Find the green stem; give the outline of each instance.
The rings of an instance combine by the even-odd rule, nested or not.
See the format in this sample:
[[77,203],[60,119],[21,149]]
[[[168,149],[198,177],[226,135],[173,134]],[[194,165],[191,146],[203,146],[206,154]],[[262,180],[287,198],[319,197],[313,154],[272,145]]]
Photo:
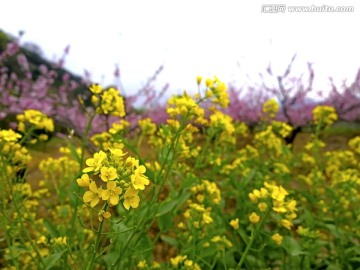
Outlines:
[[[153,196],[148,208],[146,214],[143,215],[138,223],[137,230],[134,230],[128,238],[122,250],[125,250],[130,242],[137,232],[141,232],[145,226],[149,227],[156,221],[153,219],[149,222],[145,222],[149,216],[149,212],[151,208],[151,205],[153,205],[157,199],[164,186],[174,163],[175,153],[177,149],[180,137],[182,131],[186,126],[188,115],[186,115],[182,120],[181,124],[175,135],[174,141],[169,149],[166,154],[165,159],[156,177],[160,177],[162,174],[166,164],[170,165],[168,166],[159,188],[155,191],[155,195]],[[115,268],[116,264],[120,267],[119,261],[120,262],[122,257],[124,253],[121,253],[113,264],[111,265],[110,270]],[[173,149],[174,152],[170,161],[168,161],[170,154]],[[154,214],[155,216],[160,205],[158,204]],[[136,245],[140,239],[134,244]]]
[[[103,219],[100,223],[99,228],[97,232],[97,234],[93,248],[93,250],[91,258],[88,264],[87,265],[86,270],[90,270],[94,268],[94,265],[95,259],[99,250],[100,241],[102,236],[102,232],[105,219]],[[108,207],[108,206],[107,202],[104,206],[103,210],[106,211]]]
[[[95,114],[91,115],[86,127],[83,139],[82,140],[81,150],[81,154],[79,162],[80,172],[79,170],[79,175],[81,174],[83,166],[84,161],[86,144],[92,123],[94,119],[96,114],[94,113]],[[71,221],[71,226],[69,227],[73,230],[75,228],[75,224],[78,214],[78,207],[79,201],[80,201],[78,197],[75,198],[76,202],[73,208],[73,213]],[[69,238],[69,243],[73,243],[73,239],[76,232],[71,230]],[[80,190],[80,188],[77,184],[77,188],[76,193],[78,194]],[[71,253],[71,249],[69,249],[70,254]]]
[[[31,246],[35,252],[38,259],[43,268],[44,266],[45,268],[45,264],[40,253],[29,232],[29,228],[26,228],[24,225],[25,222],[23,218],[23,213],[22,213],[18,204],[20,199],[19,198],[14,192],[13,187],[13,183],[9,182],[11,181],[6,169],[3,171],[3,172],[8,185],[10,190],[11,198],[13,199],[13,203],[19,222],[21,230],[25,233],[25,235]],[[1,155],[2,167],[6,168],[6,164],[2,156]],[[38,263],[32,255],[30,254],[35,263]],[[23,239],[20,239],[21,242],[24,242]]]
[[256,230],[252,230],[250,240],[238,264],[236,269],[239,270],[240,270],[242,265],[243,265],[248,254],[257,235],[259,231],[262,227],[265,222],[265,221],[271,210],[270,206],[268,209],[255,229]]

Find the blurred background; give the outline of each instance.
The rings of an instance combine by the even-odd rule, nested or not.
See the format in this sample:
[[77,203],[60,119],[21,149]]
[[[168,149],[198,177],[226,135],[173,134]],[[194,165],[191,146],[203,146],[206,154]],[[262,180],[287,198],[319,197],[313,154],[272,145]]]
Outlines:
[[[314,88],[319,90],[326,91],[331,88],[328,77],[332,76],[336,84],[341,84],[343,80],[353,80],[360,65],[360,40],[358,30],[360,23],[360,4],[356,1],[341,1],[342,6],[354,6],[354,12],[334,13],[325,12],[293,13],[262,13],[262,5],[286,3],[265,0],[248,2],[234,1],[123,1],[119,0],[97,1],[72,1],[12,0],[1,3],[0,29],[16,37],[22,32],[21,43],[39,50],[44,57],[55,61],[60,58],[65,48],[70,44],[70,50],[65,62],[65,68],[76,74],[83,75],[85,70],[90,73],[93,81],[106,85],[113,84],[115,67],[120,69],[122,89],[128,94],[134,93],[137,89],[141,88],[160,66],[164,68],[155,81],[160,86],[169,83],[169,93],[180,93],[184,89],[197,92],[195,79],[196,75],[209,76],[216,75],[225,82],[231,82],[239,87],[259,83],[260,79],[259,73],[265,74],[270,64],[274,75],[282,75],[292,58],[296,54],[292,72],[301,76],[307,69],[307,62],[311,62],[315,71]],[[290,5],[339,5],[338,1],[292,1]]]

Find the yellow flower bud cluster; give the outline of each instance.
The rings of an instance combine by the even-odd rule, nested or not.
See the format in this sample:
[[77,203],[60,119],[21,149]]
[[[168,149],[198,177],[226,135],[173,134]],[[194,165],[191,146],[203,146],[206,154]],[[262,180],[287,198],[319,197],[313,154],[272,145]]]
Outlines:
[[263,104],[263,112],[269,116],[267,117],[274,118],[279,110],[280,106],[278,102],[277,102],[275,98],[271,98],[273,99],[270,99]]
[[227,92],[227,86],[224,82],[220,81],[218,77],[214,76],[214,78],[207,78],[205,81],[206,88],[206,92],[205,97],[212,100],[215,103],[219,104],[222,108],[227,108],[229,104],[229,96]]
[[39,134],[41,135],[30,134],[32,139],[31,138],[30,143],[34,144],[35,143],[39,140],[44,141],[48,140],[48,136],[45,132],[49,132],[53,132],[54,130],[54,124],[53,120],[46,115],[41,112],[37,110],[25,110],[23,114],[21,114],[17,115],[18,125],[17,129],[22,133],[25,134],[28,132],[31,132],[31,130],[43,130],[44,132],[45,133]]
[[11,178],[15,177],[19,171],[24,169],[31,160],[31,156],[28,151],[26,147],[22,146],[19,142],[22,137],[22,135],[10,129],[8,130],[0,130],[0,158],[6,165],[7,172],[7,176]]
[[67,185],[68,181],[72,180],[74,175],[79,171],[79,163],[72,158],[70,153],[64,153],[64,155],[58,158],[49,157],[41,161],[39,165],[39,169],[43,174],[44,179],[46,179],[46,182],[52,183],[56,183],[56,185],[62,184]]
[[233,119],[228,115],[223,113],[223,112],[216,110],[215,110],[213,114],[210,115],[210,120],[208,124],[210,129],[212,129],[211,133],[215,133],[214,135],[218,134],[217,139],[218,142],[226,142],[231,144],[235,144],[236,143],[236,139],[234,135],[235,133],[235,128],[233,123]]
[[125,110],[124,99],[120,95],[118,90],[112,87],[106,90],[104,90],[101,85],[96,84],[90,85],[90,90],[93,94],[91,100],[96,109],[96,112],[99,114],[111,115],[115,116],[124,117],[126,113],[125,114]]
[[177,269],[196,270],[201,270],[200,266],[196,263],[189,259],[187,259],[187,255],[178,255],[178,256],[171,258],[170,257],[170,261],[171,265]]
[[[270,210],[273,211],[275,217],[277,222],[283,227],[284,227],[290,231],[293,225],[293,221],[297,216],[297,209],[296,207],[297,203],[295,200],[286,198],[289,193],[280,185],[279,186],[271,183],[265,182],[263,187],[259,189],[254,189],[249,195],[250,200],[255,204],[257,204],[258,210],[262,213]],[[249,216],[249,221],[254,224],[258,223],[261,219],[261,217],[258,213],[254,211]],[[276,234],[272,238],[277,244],[281,243],[281,239],[280,235]]]
[[95,146],[104,151],[105,151],[110,148],[122,149],[124,148],[124,144],[119,140],[114,139],[112,134],[109,132],[101,132],[103,133],[96,134],[91,137],[90,140]]
[[256,133],[254,143],[256,148],[261,151],[265,152],[273,157],[278,157],[283,154],[282,149],[284,145],[283,140],[278,136],[277,136],[273,130],[272,126],[266,126],[268,127],[264,130]]
[[338,120],[338,116],[336,112],[334,107],[328,106],[316,106],[313,110],[313,119],[315,124],[319,124],[326,127],[331,125],[336,121]]
[[355,152],[355,153],[360,154],[360,136],[357,136],[355,137],[350,140],[349,140],[348,144],[349,148]]
[[168,115],[172,118],[176,118],[179,116],[183,117],[187,117],[188,121],[195,118],[202,119],[204,115],[204,111],[194,99],[185,92],[184,91],[183,95],[171,97],[168,101],[168,106],[167,111]]
[[280,137],[285,138],[290,135],[293,129],[293,127],[292,127],[286,123],[279,121],[272,121],[271,125],[274,132],[274,133],[279,134]]
[[151,118],[146,118],[138,121],[138,124],[140,128],[142,133],[145,135],[154,135],[157,129],[156,124],[152,122]]

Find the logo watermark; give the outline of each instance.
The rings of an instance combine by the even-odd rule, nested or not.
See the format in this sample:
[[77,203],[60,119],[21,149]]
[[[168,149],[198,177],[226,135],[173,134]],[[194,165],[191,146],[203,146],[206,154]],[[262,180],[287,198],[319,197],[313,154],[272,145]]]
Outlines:
[[318,6],[314,5],[300,6],[288,6],[284,4],[263,4],[261,7],[261,12],[264,13],[282,13],[289,12],[293,13],[298,12],[354,12],[355,10],[354,6],[336,6],[324,5]]

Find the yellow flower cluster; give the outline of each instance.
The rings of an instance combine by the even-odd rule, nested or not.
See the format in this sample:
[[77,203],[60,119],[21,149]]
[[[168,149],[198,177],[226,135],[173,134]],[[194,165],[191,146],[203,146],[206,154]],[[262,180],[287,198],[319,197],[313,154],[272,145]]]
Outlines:
[[50,157],[42,160],[39,165],[39,169],[43,174],[44,179],[48,182],[53,184],[55,188],[61,184],[67,185],[66,184],[73,179],[73,175],[79,171],[79,166],[78,162],[73,159],[68,151],[70,151],[67,147],[66,151],[63,147],[59,152],[63,151],[64,156],[58,158],[54,158]]
[[250,145],[246,145],[246,147],[236,152],[236,157],[231,163],[227,164],[225,164],[222,168],[221,173],[227,175],[232,174],[230,173],[239,168],[243,173],[244,176],[249,169],[247,163],[250,161],[254,159],[258,159],[259,155],[259,154],[258,150],[254,147]]
[[[136,159],[130,156],[124,160],[125,153],[120,149],[112,149],[110,148],[108,153],[101,150],[93,155],[93,157],[86,160],[87,167],[83,170],[83,175],[79,178],[77,180],[78,185],[88,189],[83,196],[84,203],[89,203],[90,207],[95,207],[101,200],[111,207],[116,206],[120,200],[123,200],[123,205],[127,210],[138,207],[140,200],[138,193],[140,190],[144,190],[146,185],[149,185],[150,181],[145,175],[146,169],[144,165],[139,165],[139,160]],[[99,219],[110,217],[110,213],[106,211],[106,206],[104,206],[100,212],[99,210]],[[98,174],[102,182],[99,184],[89,176]],[[101,185],[106,183],[106,188]]]
[[278,134],[283,138],[285,138],[290,135],[293,129],[293,127],[292,127],[286,123],[278,121],[272,121],[271,126],[272,126],[272,130],[277,134]]
[[175,118],[179,116],[183,117],[187,117],[188,121],[194,118],[197,118],[197,122],[202,120],[204,115],[204,111],[194,99],[185,92],[184,93],[184,94],[179,96],[175,96],[171,97],[168,101],[168,106],[167,111],[168,115],[172,118]]
[[119,122],[114,122],[109,130],[109,133],[113,135],[118,134],[124,131],[129,127],[130,127],[130,123],[127,121],[123,119],[120,119]]
[[118,90],[112,87],[106,90],[104,90],[101,85],[96,84],[90,85],[90,90],[93,94],[91,98],[92,103],[96,108],[96,112],[100,114],[110,115],[122,117],[125,116],[125,110],[124,99],[120,95]]
[[[187,259],[187,255],[179,255],[173,258],[170,258],[170,262],[173,267],[189,270],[201,270],[200,266],[196,263],[189,259]],[[180,266],[184,265],[183,266],[183,267]]]
[[152,265],[148,265],[146,260],[141,260],[143,261],[139,261],[137,265],[138,269],[150,270],[155,269],[160,269],[161,267],[159,263],[155,261],[152,262]]
[[15,177],[17,172],[24,169],[31,160],[31,156],[26,148],[21,145],[19,141],[22,137],[22,135],[10,129],[8,130],[0,130],[0,157],[6,165],[6,175],[11,178]]
[[213,114],[210,115],[210,120],[208,124],[210,128],[214,130],[214,135],[219,134],[216,138],[218,143],[219,142],[227,142],[233,144],[237,141],[234,135],[235,131],[235,128],[233,124],[233,119],[228,115],[216,110]]
[[[207,88],[206,91],[206,98],[210,99],[215,103],[219,104],[222,108],[227,108],[229,103],[229,96],[227,92],[227,87],[225,83],[221,81],[220,81],[218,77],[214,76],[214,78],[208,78],[205,80],[205,84]],[[197,79],[199,85],[199,79],[201,78]]]
[[360,154],[360,136],[357,136],[355,137],[350,140],[349,140],[348,144],[349,148],[355,152],[355,153]]
[[[280,186],[266,182],[265,182],[263,187],[259,189],[254,189],[249,195],[250,200],[255,204],[257,204],[258,209],[262,213],[271,209],[276,215],[281,226],[286,228],[290,231],[293,225],[293,221],[297,216],[296,212],[297,210],[296,206],[297,202],[292,199],[288,200],[287,197],[288,193],[280,184]],[[249,221],[254,224],[259,222],[261,218],[256,212],[252,212],[249,216]],[[276,242],[279,242],[280,237],[277,235],[272,239]]]
[[263,131],[257,132],[255,135],[254,143],[256,148],[267,153],[273,157],[278,157],[283,153],[282,149],[284,145],[283,140],[275,134],[272,128],[272,126],[267,126],[267,128]]
[[338,120],[338,115],[337,115],[334,107],[328,106],[316,106],[313,110],[313,119],[315,124],[321,124],[319,125],[329,126]]
[[138,124],[140,128],[142,133],[145,135],[154,135],[157,129],[156,124],[152,122],[151,118],[146,118],[138,121]]
[[263,104],[263,112],[267,114],[270,118],[274,118],[279,110],[280,107],[278,102],[277,102],[275,98],[273,98],[267,101]]
[[54,124],[53,120],[41,112],[37,110],[25,110],[23,114],[21,114],[17,115],[17,120],[19,121],[18,128],[19,131],[25,133],[27,129],[26,128],[26,123],[28,123],[32,125],[37,129],[44,129],[45,131],[52,132],[54,131]]
[[120,149],[124,149],[124,144],[117,138],[115,138],[115,134],[116,135],[122,134],[122,132],[126,131],[130,124],[129,122],[123,119],[120,119],[119,122],[114,122],[108,131],[93,135],[90,139],[90,140],[95,146],[100,148],[100,149],[105,151],[110,148]]
[[191,192],[196,196],[199,202],[202,202],[201,199],[200,200],[198,199],[203,197],[199,196],[198,195],[205,192],[212,203],[219,205],[221,201],[221,194],[220,190],[217,186],[216,183],[208,181],[209,180],[202,180],[202,184],[195,186],[191,188]]
[[[180,222],[177,226],[181,231],[180,236],[184,238],[184,241],[191,242],[193,238],[191,231],[195,230],[198,231],[198,237],[206,239],[209,235],[209,231],[212,231],[211,227],[214,222],[212,215],[212,210],[214,206],[220,204],[221,198],[220,191],[216,184],[207,180],[203,180],[201,184],[192,187],[191,190],[192,195],[191,199],[187,200],[186,207],[183,212],[183,215],[186,221],[187,222]],[[210,242],[204,247],[208,247],[212,243],[217,246],[221,245],[222,241],[220,243]]]
[[[34,130],[42,130],[45,132],[53,132],[54,130],[54,124],[53,120],[41,112],[37,110],[25,110],[23,114],[21,114],[17,115],[18,125],[17,129],[22,133],[25,134]],[[30,143],[34,144],[35,143],[39,140],[44,141],[48,140],[48,135],[45,133],[41,133],[43,134],[37,135],[31,134],[32,140],[31,138]]]

